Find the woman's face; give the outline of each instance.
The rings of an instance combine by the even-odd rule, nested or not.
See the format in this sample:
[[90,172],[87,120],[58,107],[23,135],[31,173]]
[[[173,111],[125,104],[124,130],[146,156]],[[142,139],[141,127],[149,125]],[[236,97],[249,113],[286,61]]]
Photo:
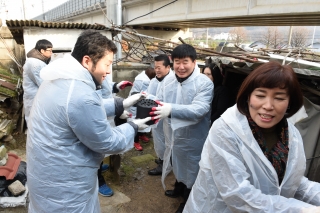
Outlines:
[[271,88],[265,88],[259,87],[254,90],[251,94],[248,101],[248,106],[250,115],[253,120],[259,127],[264,128],[270,128],[274,126],[280,122],[284,116],[287,110],[289,102],[289,97],[286,89],[275,88],[269,89]]
[[210,68],[206,67],[203,72],[203,74],[205,74],[209,79],[210,77],[210,79],[213,83],[213,76],[212,76]]

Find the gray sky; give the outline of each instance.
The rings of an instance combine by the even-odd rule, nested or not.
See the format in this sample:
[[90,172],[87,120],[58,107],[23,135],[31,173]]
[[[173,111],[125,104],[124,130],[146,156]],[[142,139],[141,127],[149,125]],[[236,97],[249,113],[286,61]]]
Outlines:
[[0,17],[3,21],[4,23],[4,19],[11,19],[16,20],[24,19],[23,6],[23,1],[24,1],[24,3],[25,13],[26,19],[30,19],[39,15],[43,13],[43,11],[45,12],[58,6],[69,0],[67,0],[0,0]]

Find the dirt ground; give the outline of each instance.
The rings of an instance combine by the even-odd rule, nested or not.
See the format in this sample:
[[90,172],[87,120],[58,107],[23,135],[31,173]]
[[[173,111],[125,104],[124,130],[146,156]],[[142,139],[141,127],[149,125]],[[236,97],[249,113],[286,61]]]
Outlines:
[[[112,212],[123,213],[151,213],[155,212],[160,213],[166,213],[175,212],[179,206],[180,202],[182,202],[182,198],[169,198],[164,195],[164,190],[161,183],[161,176],[149,176],[147,171],[157,166],[154,160],[156,156],[153,146],[152,136],[148,135],[151,139],[149,143],[140,142],[144,149],[144,150],[140,152],[133,149],[125,154],[121,155],[121,163],[119,171],[119,180],[112,172],[108,171],[103,174],[109,186],[116,192],[121,192],[131,200],[131,201],[113,206]],[[13,136],[16,140],[16,148],[11,144],[5,144],[8,149],[16,151],[17,153],[25,158],[26,136],[25,134],[14,133]],[[23,213],[28,212],[24,206],[20,208],[8,208],[6,209],[0,208],[0,212],[13,213]],[[166,180],[167,189],[172,189],[175,181],[174,175],[170,173]],[[143,157],[152,155],[153,157],[138,163],[132,160],[132,157],[136,157],[138,156]],[[106,202],[111,198],[99,196],[100,200],[100,203]],[[104,213],[109,211],[102,208],[100,212]],[[105,158],[105,163],[109,163],[109,158]]]

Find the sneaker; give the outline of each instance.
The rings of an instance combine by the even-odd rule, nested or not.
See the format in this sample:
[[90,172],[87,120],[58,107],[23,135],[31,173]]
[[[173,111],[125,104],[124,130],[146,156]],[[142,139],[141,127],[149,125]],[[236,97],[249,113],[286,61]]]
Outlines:
[[109,165],[107,164],[103,164],[101,167],[101,172],[105,172],[109,169]]
[[149,142],[149,138],[144,135],[140,136],[139,135],[139,139],[143,142],[148,143]]
[[109,197],[113,195],[114,194],[112,190],[108,185],[104,184],[103,185],[99,187],[99,194],[102,196]]
[[142,151],[143,149],[139,142],[134,142],[134,146],[137,151]]

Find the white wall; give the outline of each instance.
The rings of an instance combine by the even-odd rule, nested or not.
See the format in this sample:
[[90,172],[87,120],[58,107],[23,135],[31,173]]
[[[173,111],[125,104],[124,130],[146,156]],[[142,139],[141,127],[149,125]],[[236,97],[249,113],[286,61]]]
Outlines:
[[[84,30],[76,29],[49,29],[33,27],[25,27],[23,35],[24,39],[25,51],[26,56],[28,52],[35,47],[36,42],[41,39],[46,39],[50,41],[53,45],[53,49],[66,50],[70,50],[70,53],[72,49],[73,49],[77,39],[80,34]],[[58,53],[53,55],[52,60],[52,61],[57,59],[61,57],[65,54],[70,54],[68,53]],[[101,34],[105,35],[108,39],[112,40],[111,33],[107,31],[100,31]],[[112,79],[112,71],[109,77]]]
[[[26,54],[33,48],[34,48],[37,41],[41,39],[46,39],[50,41],[53,45],[53,49],[58,49],[69,50],[73,49],[74,46],[78,37],[83,30],[77,29],[49,29],[34,27],[26,27],[23,34],[24,40],[25,50]],[[106,31],[99,31],[108,38],[111,39],[111,33]]]

